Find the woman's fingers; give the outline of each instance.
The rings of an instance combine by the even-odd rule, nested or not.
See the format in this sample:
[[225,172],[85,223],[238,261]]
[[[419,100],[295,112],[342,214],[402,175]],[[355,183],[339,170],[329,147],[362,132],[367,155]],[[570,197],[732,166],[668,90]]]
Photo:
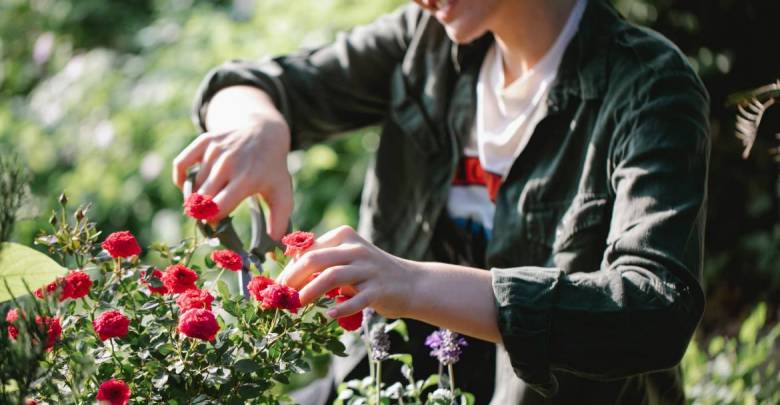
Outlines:
[[209,133],[202,134],[187,146],[173,161],[173,169],[172,174],[173,180],[177,187],[182,188],[185,180],[186,180],[187,170],[193,165],[200,162],[201,159],[208,146],[213,138]]
[[332,267],[351,264],[359,255],[359,247],[350,245],[343,245],[335,247],[313,250],[309,250],[298,259],[287,266],[278,278],[279,282],[298,290],[304,287],[314,273],[322,272]]
[[368,289],[363,291],[343,302],[327,310],[326,314],[332,318],[338,318],[351,315],[368,307],[373,299],[373,290]]
[[290,176],[285,174],[281,184],[276,184],[272,186],[271,193],[263,196],[269,208],[269,225],[268,232],[272,239],[279,240],[287,233],[289,221],[294,207],[293,200],[292,184]]
[[302,303],[305,305],[313,301],[327,292],[333,289],[341,286],[359,283],[365,279],[365,273],[355,266],[345,265],[347,266],[335,266],[327,269],[317,276],[302,289],[299,294]]
[[219,212],[215,219],[220,219],[228,216],[247,196],[243,194],[247,191],[242,186],[238,180],[233,180],[228,183],[213,199],[219,208]]

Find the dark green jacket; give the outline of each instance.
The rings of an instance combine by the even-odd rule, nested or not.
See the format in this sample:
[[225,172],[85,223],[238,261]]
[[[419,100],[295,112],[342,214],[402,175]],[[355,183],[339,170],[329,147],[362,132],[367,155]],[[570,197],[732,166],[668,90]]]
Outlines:
[[[498,192],[492,238],[487,246],[486,265],[491,268],[500,330],[515,373],[531,387],[554,402],[604,403],[677,402],[683,399],[677,366],[702,314],[704,303],[701,278],[709,145],[708,124],[708,94],[680,51],[657,33],[626,23],[606,1],[590,0],[578,32],[567,49],[548,100],[548,116],[541,121]],[[226,86],[250,83],[268,92],[292,128],[294,147],[305,147],[338,133],[369,125],[382,125],[382,136],[374,164],[367,177],[361,211],[361,233],[388,252],[412,259],[427,258],[436,219],[445,211],[449,188],[475,115],[475,88],[481,61],[493,39],[488,35],[466,46],[453,45],[436,19],[412,5],[341,36],[331,45],[257,63],[232,61],[214,70],[203,83],[197,105],[200,121],[213,93]],[[536,392],[519,395],[523,403],[533,402]]]

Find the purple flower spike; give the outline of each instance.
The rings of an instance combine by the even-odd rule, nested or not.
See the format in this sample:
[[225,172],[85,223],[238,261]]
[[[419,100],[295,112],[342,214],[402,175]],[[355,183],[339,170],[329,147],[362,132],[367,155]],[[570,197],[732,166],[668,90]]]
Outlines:
[[466,340],[458,334],[449,330],[441,329],[434,332],[426,338],[425,345],[431,348],[430,355],[436,358],[445,366],[458,362],[462,351],[462,347],[468,346]]

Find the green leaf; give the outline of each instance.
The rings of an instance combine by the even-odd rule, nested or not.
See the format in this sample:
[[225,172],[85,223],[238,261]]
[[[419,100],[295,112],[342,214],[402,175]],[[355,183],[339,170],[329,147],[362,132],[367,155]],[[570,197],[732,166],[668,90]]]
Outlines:
[[230,298],[231,296],[230,291],[227,285],[224,281],[220,280],[217,283],[217,289],[221,297],[226,300]]
[[345,352],[346,348],[343,343],[342,343],[337,339],[329,339],[325,344],[326,349],[336,355],[342,357],[346,356]]
[[742,324],[739,334],[739,340],[743,343],[753,343],[756,341],[760,328],[765,324],[766,305],[763,303],[757,305],[751,314]]
[[[46,255],[31,248],[19,244],[7,242],[3,244],[0,254],[0,303],[28,293],[24,285],[25,281],[31,289],[37,288],[52,281],[58,276],[65,274],[68,271]],[[3,284],[3,280],[7,281],[10,289],[10,295]]]
[[398,361],[408,366],[408,367],[412,367],[413,359],[412,361],[412,356],[409,354],[393,354],[389,356],[388,355],[388,359]]
[[438,385],[440,378],[441,377],[437,374],[431,374],[425,381],[421,388],[421,392],[428,388],[434,386]]
[[385,326],[385,331],[388,332],[393,331],[399,334],[405,342],[409,342],[409,336],[407,327],[405,323],[402,319],[398,319],[393,322]]
[[260,370],[261,368],[255,361],[251,359],[246,358],[238,360],[234,363],[234,367],[238,372],[245,373],[250,373],[255,372]]
[[287,385],[290,383],[289,379],[286,375],[282,374],[280,374],[272,376],[272,379],[282,384]]

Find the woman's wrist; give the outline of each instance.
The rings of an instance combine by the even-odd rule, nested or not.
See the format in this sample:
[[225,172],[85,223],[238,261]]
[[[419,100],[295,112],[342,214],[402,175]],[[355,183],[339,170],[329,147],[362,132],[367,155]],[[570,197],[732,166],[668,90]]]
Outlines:
[[497,312],[492,287],[492,280],[490,272],[486,270],[442,263],[407,261],[407,265],[412,269],[413,276],[407,291],[403,294],[406,304],[402,311],[404,317],[418,320],[485,340],[500,342],[501,338],[497,326]]

